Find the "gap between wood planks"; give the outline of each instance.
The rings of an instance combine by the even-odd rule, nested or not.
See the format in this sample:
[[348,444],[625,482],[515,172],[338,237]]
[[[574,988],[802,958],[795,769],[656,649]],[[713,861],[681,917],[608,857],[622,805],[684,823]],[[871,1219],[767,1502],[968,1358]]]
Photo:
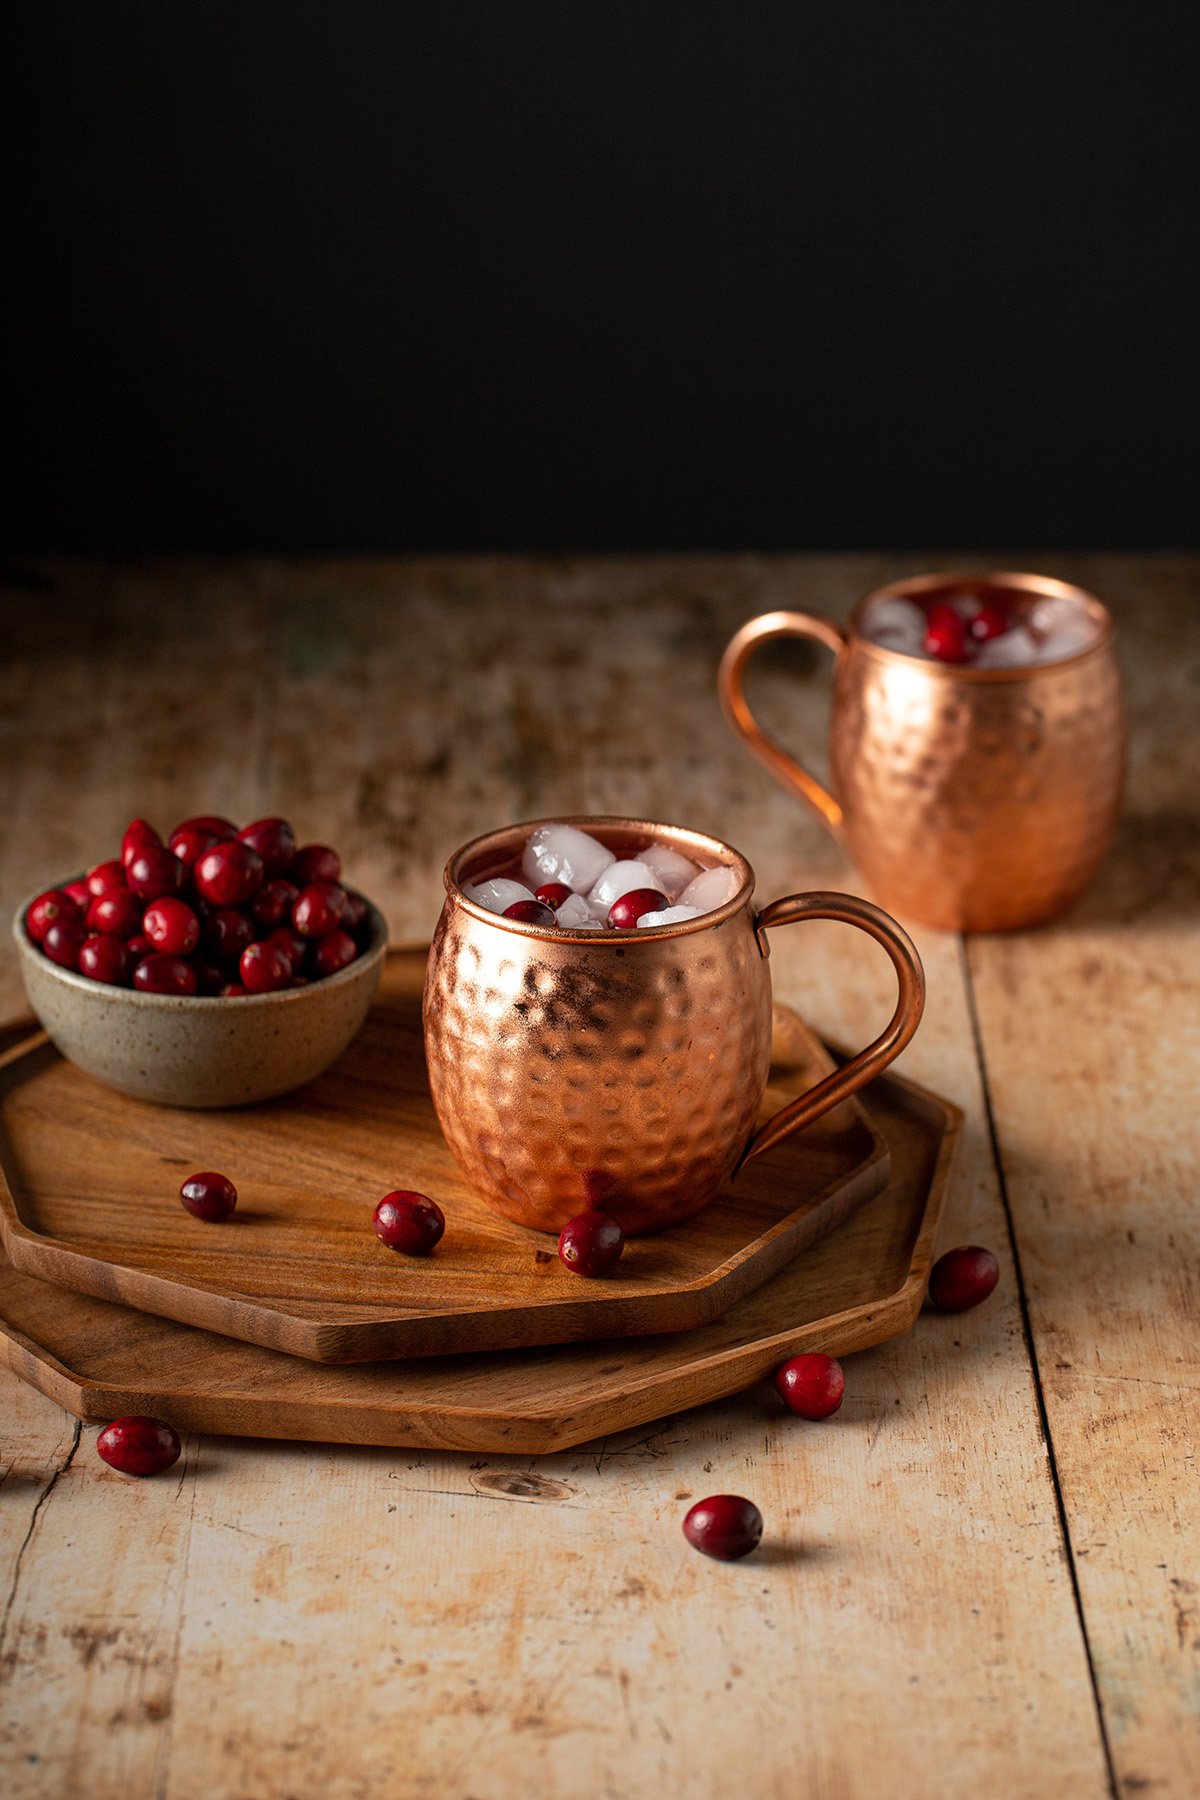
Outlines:
[[25,1555],[33,1538],[38,1521],[60,1480],[72,1464],[81,1443],[82,1421],[74,1420],[72,1441],[64,1459],[53,1472],[38,1496],[32,1511],[28,1528],[14,1558],[12,1577],[0,1619],[0,1654],[2,1654],[7,1636],[9,1621],[19,1587]]
[[966,937],[960,932],[957,938],[966,1005],[978,1068],[991,1153],[1006,1225],[1024,1341],[1032,1377],[1042,1437],[1045,1444],[1060,1533],[1084,1649],[1111,1800],[1119,1800],[1120,1792],[1083,1602],[1067,1511],[1050,1424],[1020,1257],[1020,1252],[996,1123]]

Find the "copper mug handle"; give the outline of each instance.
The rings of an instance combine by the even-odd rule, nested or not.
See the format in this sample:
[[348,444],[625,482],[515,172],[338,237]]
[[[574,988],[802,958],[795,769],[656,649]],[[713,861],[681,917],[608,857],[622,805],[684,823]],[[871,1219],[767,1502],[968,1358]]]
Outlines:
[[926,980],[918,953],[904,930],[887,914],[866,900],[833,891],[783,897],[767,905],[757,916],[755,930],[763,956],[770,955],[765,933],[771,927],[815,918],[852,924],[882,943],[892,961],[898,978],[898,1001],[890,1023],[876,1039],[844,1065],[778,1111],[751,1139],[739,1159],[737,1168],[809,1124],[870,1082],[898,1055],[915,1033],[924,1009]]
[[779,745],[758,725],[744,694],[744,672],[752,654],[760,644],[788,637],[812,638],[839,655],[846,648],[846,635],[837,624],[820,616],[781,610],[754,617],[741,627],[726,647],[718,672],[718,694],[728,722],[744,740],[753,755],[785,786],[806,802],[837,839],[842,837],[843,809],[836,797]]

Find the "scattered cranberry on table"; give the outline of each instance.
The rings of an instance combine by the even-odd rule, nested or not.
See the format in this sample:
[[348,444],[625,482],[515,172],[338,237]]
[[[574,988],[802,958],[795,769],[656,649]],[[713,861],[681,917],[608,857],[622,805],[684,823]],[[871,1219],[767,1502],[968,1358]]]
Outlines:
[[842,1403],[845,1387],[844,1373],[839,1360],[823,1353],[805,1353],[792,1358],[779,1369],[774,1378],[777,1391],[791,1412],[800,1417],[811,1420],[823,1420],[837,1411]]
[[723,1494],[708,1497],[698,1502],[689,1510],[683,1522],[683,1534],[694,1548],[711,1557],[722,1560],[738,1560],[757,1548],[763,1534],[763,1520],[759,1509],[749,1500],[740,1496]]
[[648,888],[633,889],[615,900],[609,910],[607,917],[608,926],[618,929],[627,930],[636,927],[639,919],[646,913],[665,910],[672,904],[663,892]]
[[601,1276],[615,1267],[623,1252],[626,1237],[619,1222],[611,1215],[598,1209],[575,1216],[562,1228],[558,1241],[558,1255],[563,1264],[574,1273],[590,1278]]
[[391,1249],[410,1255],[421,1255],[430,1252],[442,1238],[445,1228],[445,1218],[441,1208],[430,1198],[414,1191],[397,1190],[386,1195],[376,1206],[373,1216],[373,1227],[380,1240]]
[[182,1447],[179,1435],[168,1422],[149,1416],[135,1415],[116,1419],[102,1429],[97,1438],[97,1451],[102,1460],[121,1473],[142,1477],[160,1473],[173,1466],[180,1456]]
[[518,900],[505,909],[502,916],[517,922],[542,926],[552,926],[556,920],[554,910],[549,904],[537,899],[531,900]]
[[180,1197],[183,1207],[195,1217],[207,1222],[222,1222],[234,1212],[237,1202],[237,1191],[232,1181],[224,1175],[213,1171],[203,1171],[192,1175],[180,1186]]
[[1000,1271],[998,1260],[990,1250],[976,1246],[954,1248],[945,1254],[934,1264],[929,1283],[929,1297],[936,1309],[949,1313],[963,1312],[981,1304],[993,1291],[998,1283]]

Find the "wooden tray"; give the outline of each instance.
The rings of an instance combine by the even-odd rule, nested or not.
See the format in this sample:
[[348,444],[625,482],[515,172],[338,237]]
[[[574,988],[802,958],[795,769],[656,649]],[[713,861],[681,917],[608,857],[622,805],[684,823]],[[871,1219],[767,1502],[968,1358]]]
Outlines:
[[15,1372],[84,1420],[104,1420],[128,1412],[164,1415],[182,1429],[237,1435],[529,1455],[552,1452],[735,1392],[771,1372],[787,1356],[808,1348],[843,1354],[895,1337],[911,1327],[922,1305],[961,1115],[954,1106],[899,1078],[885,1076],[866,1091],[869,1108],[891,1144],[890,1188],[863,1206],[849,1222],[715,1322],[691,1333],[487,1355],[468,1355],[348,1368],[322,1367],[72,1293],[20,1274],[0,1258],[0,1355]]
[[[419,1011],[426,953],[409,950],[389,957],[379,999],[356,1043],[324,1077],[294,1095],[253,1108],[206,1114],[156,1107],[118,1095],[62,1060],[42,1035],[0,1060],[0,1227],[11,1263],[23,1273],[252,1343],[329,1363],[509,1348],[696,1328],[720,1315],[880,1190],[888,1174],[888,1148],[857,1103],[848,1103],[795,1139],[756,1161],[697,1218],[674,1230],[630,1242],[617,1273],[601,1282],[575,1277],[558,1262],[554,1240],[489,1212],[466,1185],[441,1135],[426,1084]],[[437,1197],[448,1217],[447,1234],[435,1255],[417,1260],[390,1253],[373,1237],[370,1212],[383,1193],[401,1186]],[[226,1225],[196,1222],[178,1204],[179,1181],[198,1168],[223,1170],[239,1187],[239,1211]],[[831,1066],[827,1054],[792,1014],[782,1019],[792,1055],[764,1109],[807,1087]]]

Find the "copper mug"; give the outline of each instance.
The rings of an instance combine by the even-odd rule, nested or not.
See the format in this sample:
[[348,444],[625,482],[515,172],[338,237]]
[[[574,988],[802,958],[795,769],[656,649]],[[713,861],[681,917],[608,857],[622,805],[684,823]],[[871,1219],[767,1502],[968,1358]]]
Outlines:
[[[754,754],[786,788],[798,795],[846,848],[884,904],[929,925],[972,932],[1009,930],[1047,920],[1070,905],[1096,873],[1115,834],[1124,772],[1127,726],[1110,614],[1094,596],[1060,581],[1027,573],[961,572],[895,581],[864,597],[845,628],[824,617],[781,610],[752,619],[733,636],[720,665],[718,689],[726,717]],[[860,629],[864,610],[876,598],[899,596],[928,601],[965,592],[1021,609],[1044,597],[1070,596],[1083,602],[1095,626],[1094,642],[1063,660],[988,670],[923,660],[872,642]],[[769,737],[753,717],[743,687],[745,667],[758,644],[790,636],[813,638],[836,653],[830,747],[831,792]]]
[[[870,1081],[898,1054],[917,1029],[924,1003],[924,976],[917,953],[902,928],[867,901],[840,894],[791,895],[755,911],[753,870],[728,844],[693,831],[630,819],[582,817],[566,821],[591,833],[621,858],[656,839],[702,864],[728,866],[738,876],[736,894],[723,906],[688,922],[627,932],[575,933],[508,920],[468,900],[463,887],[511,870],[536,822],[492,832],[457,851],[444,871],[446,898],[429,956],[423,1003],[426,1057],[432,1095],[444,1135],[470,1183],[490,1207],[518,1223],[554,1233],[582,1210],[599,1207],[617,1217],[627,1232],[646,1232],[681,1221],[703,1208],[735,1169],[816,1119]],[[898,972],[899,1000],[889,1026],[869,1047],[755,1129],[769,1074],[772,1011],[767,932],[776,926],[811,918],[842,920],[881,942]]]

